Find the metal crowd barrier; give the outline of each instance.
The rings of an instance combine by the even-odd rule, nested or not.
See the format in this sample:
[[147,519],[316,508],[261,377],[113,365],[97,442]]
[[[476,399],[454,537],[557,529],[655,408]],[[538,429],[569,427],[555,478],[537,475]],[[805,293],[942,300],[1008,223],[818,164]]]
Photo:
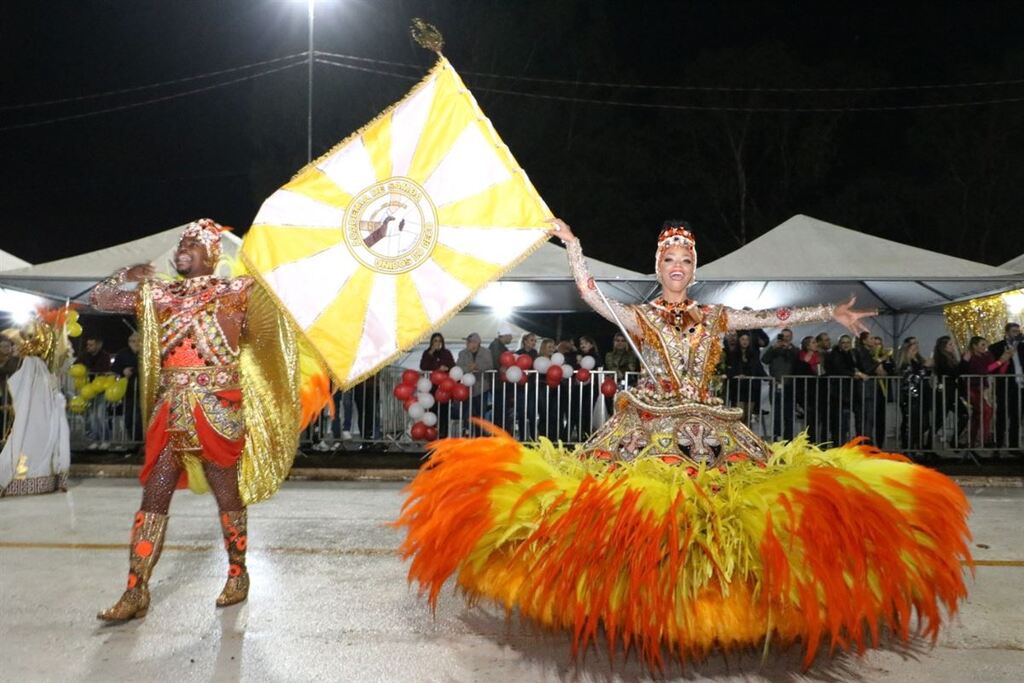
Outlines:
[[[745,423],[767,441],[791,438],[806,429],[813,443],[843,444],[854,436],[865,435],[884,450],[912,454],[951,454],[966,458],[1024,451],[1021,429],[1021,406],[1024,389],[1014,376],[976,375],[949,377],[911,375],[860,379],[834,376],[750,377],[717,378],[712,386],[727,405],[743,408]],[[438,416],[438,436],[478,435],[481,431],[469,418],[481,416],[524,442],[544,437],[571,445],[585,441],[612,413],[612,401],[602,396],[599,385],[615,373],[594,370],[588,383],[566,378],[553,388],[532,369],[523,385],[500,381],[498,371],[482,373],[468,401],[439,404],[430,409]],[[372,378],[334,397],[333,415],[327,409],[302,433],[300,445],[303,450],[344,451],[363,449],[402,451],[422,451],[423,444],[410,438],[411,420],[393,393],[404,368],[388,367]],[[139,416],[137,394],[132,393],[113,405],[98,395],[83,414],[69,413],[73,449],[138,450],[146,432]],[[0,434],[5,440],[14,418],[5,390],[0,407]],[[620,389],[636,384],[638,373],[630,373],[617,383]],[[74,393],[70,378],[63,379],[68,396]]]

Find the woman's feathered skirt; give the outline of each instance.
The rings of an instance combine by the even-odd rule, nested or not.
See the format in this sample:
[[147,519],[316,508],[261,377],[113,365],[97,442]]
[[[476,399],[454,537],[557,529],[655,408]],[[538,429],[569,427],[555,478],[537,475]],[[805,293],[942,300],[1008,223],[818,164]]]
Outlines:
[[395,525],[408,531],[401,551],[411,562],[409,575],[435,605],[443,584],[452,574],[469,599],[487,598],[547,626],[572,631],[574,654],[592,644],[603,627],[610,653],[635,648],[650,667],[661,668],[666,651],[683,661],[701,658],[714,648],[731,649],[803,643],[808,667],[823,641],[843,650],[877,644],[884,629],[905,640],[917,632],[934,639],[945,616],[953,614],[966,593],[962,571],[969,562],[968,503],[959,488],[944,475],[857,442],[822,451],[801,438],[773,446],[767,463],[740,460],[718,468],[685,469],[652,459],[610,465],[546,443],[526,447],[497,429],[491,437],[435,442],[430,460],[407,489],[408,498]]

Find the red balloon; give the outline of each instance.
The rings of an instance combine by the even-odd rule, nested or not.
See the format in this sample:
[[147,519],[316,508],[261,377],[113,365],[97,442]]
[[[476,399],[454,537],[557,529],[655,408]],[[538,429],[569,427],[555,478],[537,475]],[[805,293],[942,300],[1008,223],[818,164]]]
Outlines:
[[438,431],[436,427],[428,427],[426,431],[425,439],[428,441],[433,441],[437,440],[438,436]]
[[576,371],[576,377],[581,384],[584,384],[590,381],[591,377],[590,371],[585,368],[581,368]]
[[404,399],[403,404],[404,410],[407,411],[411,405],[418,402],[417,396],[411,396],[408,398]]
[[396,398],[403,401],[414,395],[415,387],[409,384],[402,383],[396,386],[393,393]]
[[457,384],[455,388],[452,393],[453,398],[458,401],[464,401],[470,398],[470,388],[462,384]]
[[450,377],[446,377],[439,385],[437,389],[442,390],[451,395],[455,387],[458,383]]
[[418,421],[410,428],[410,435],[415,440],[422,440],[426,437],[428,428],[422,421]]
[[561,381],[560,378],[555,378],[548,372],[546,380],[547,385],[552,389],[557,389],[559,386]]
[[531,369],[533,365],[533,359],[530,355],[526,354],[522,354],[517,357],[515,361],[515,365],[516,365],[525,371]]
[[440,385],[448,376],[447,372],[440,370],[435,370],[430,373],[430,380],[433,385]]
[[438,404],[443,404],[448,402],[451,398],[451,393],[439,387],[434,394],[435,400]]
[[518,383],[518,384],[522,385],[526,385],[528,381],[528,377],[525,372],[524,372],[521,377]]
[[617,386],[614,380],[609,378],[604,381],[600,386],[600,390],[603,395],[607,397],[613,397],[617,391]]
[[504,368],[498,371],[498,381],[502,383],[507,382],[507,378],[506,373]]
[[413,369],[408,369],[402,372],[402,383],[412,386],[415,386],[418,381],[420,377],[420,373]]
[[549,385],[553,382],[557,384],[563,377],[563,371],[561,366],[557,365],[553,365],[548,368],[546,375]]
[[499,357],[499,363],[502,368],[506,368],[516,363],[516,357],[514,353],[510,351],[506,351],[501,353]]

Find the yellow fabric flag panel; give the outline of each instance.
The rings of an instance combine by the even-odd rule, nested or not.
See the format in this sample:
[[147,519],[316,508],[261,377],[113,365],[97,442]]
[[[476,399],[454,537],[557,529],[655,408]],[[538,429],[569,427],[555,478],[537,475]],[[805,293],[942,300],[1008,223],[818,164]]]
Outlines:
[[548,239],[546,220],[551,213],[450,64],[443,57],[407,96],[306,168],[264,202],[242,246],[244,265],[273,295],[318,352],[337,383],[347,387],[372,374],[442,324],[468,302],[481,287],[504,274]]

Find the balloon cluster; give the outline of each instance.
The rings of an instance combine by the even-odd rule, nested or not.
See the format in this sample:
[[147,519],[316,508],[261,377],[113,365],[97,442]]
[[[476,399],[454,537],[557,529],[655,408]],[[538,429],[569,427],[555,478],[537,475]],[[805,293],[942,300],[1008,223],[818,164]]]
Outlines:
[[79,315],[76,309],[68,309],[65,316],[65,331],[68,337],[75,338],[81,336],[83,329],[79,321]]
[[73,380],[75,388],[78,393],[69,400],[69,406],[72,412],[79,414],[85,412],[89,404],[93,399],[102,394],[109,403],[118,403],[125,398],[128,388],[128,379],[124,377],[119,378],[113,375],[99,375],[89,381],[86,367],[79,362],[70,367],[69,373]]
[[471,373],[466,373],[459,367],[453,367],[450,371],[434,370],[427,377],[412,369],[408,369],[403,372],[401,381],[393,391],[394,396],[403,403],[406,414],[414,421],[410,429],[410,434],[415,441],[432,441],[438,438],[438,415],[430,409],[452,401],[467,401],[470,396],[470,388],[476,383],[476,376]]
[[[545,377],[545,381],[550,388],[557,388],[563,379],[575,378],[580,384],[590,383],[596,362],[593,356],[585,356],[580,359],[580,368],[576,370],[566,362],[563,353],[556,352],[549,358],[541,356],[534,359],[525,354],[517,356],[510,352],[504,352],[499,358],[501,369],[501,379],[508,382],[525,384],[526,380],[526,371],[532,368]],[[613,396],[618,388],[613,380],[609,379],[601,384],[600,391],[607,396]]]

